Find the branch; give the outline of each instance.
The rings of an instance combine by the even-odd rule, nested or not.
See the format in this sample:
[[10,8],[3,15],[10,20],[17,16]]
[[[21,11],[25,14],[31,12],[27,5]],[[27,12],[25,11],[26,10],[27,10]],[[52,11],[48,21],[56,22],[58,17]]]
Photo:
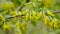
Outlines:
[[[11,16],[5,16],[5,19],[15,18],[16,17],[21,17],[26,15],[16,15],[15,17]],[[26,5],[21,5],[20,7],[19,5],[15,11],[18,11],[16,12],[21,11],[21,9]],[[56,12],[51,12],[54,14],[60,13],[60,11]]]
[[21,9],[26,5],[21,5],[20,7],[19,5],[15,11],[18,11],[16,12],[21,11]]
[[[24,15],[16,15],[15,17],[11,16],[7,17],[7,16],[4,18],[8,19],[18,17],[26,16]],[[53,12],[53,14],[55,14],[60,13],[60,11],[58,12]]]
[[56,12],[53,12],[53,14],[55,14],[60,13],[60,11]]
[[5,19],[15,18],[16,17],[21,17],[26,15],[17,15],[15,16],[5,16]]
[[[23,15],[16,15],[15,17],[8,15],[4,17],[6,18],[4,19],[8,19],[18,17],[25,16]],[[22,10],[21,9],[26,5],[20,5],[22,6],[18,6],[15,11],[17,12]]]

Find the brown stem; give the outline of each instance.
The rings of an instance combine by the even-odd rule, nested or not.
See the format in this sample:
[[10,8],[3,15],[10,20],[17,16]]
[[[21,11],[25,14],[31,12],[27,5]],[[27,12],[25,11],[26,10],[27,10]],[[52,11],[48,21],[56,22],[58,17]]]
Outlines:
[[53,12],[53,14],[55,14],[60,13],[60,11],[56,12]]

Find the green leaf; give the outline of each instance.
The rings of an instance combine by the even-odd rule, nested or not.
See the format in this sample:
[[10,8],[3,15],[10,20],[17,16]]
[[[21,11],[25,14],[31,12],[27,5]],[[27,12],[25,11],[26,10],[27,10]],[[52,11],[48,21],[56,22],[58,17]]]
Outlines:
[[26,0],[26,2],[29,2],[29,0]]
[[14,0],[14,3],[17,5],[21,5],[21,1],[17,0]]
[[0,14],[3,10],[2,7],[1,9],[0,7]]
[[60,16],[58,14],[54,17],[60,20]]
[[36,22],[35,21],[31,21],[31,23],[35,26],[36,26]]

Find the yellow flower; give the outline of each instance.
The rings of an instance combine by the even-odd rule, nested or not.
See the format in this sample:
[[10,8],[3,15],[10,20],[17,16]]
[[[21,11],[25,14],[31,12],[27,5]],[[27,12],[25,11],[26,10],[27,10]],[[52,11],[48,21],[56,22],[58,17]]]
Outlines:
[[58,28],[58,22],[56,21],[54,21],[54,28]]
[[1,16],[0,14],[0,19],[4,21],[5,19],[2,14]]
[[47,10],[47,14],[51,16],[55,16],[52,12],[48,11]]
[[14,8],[15,10],[15,5],[11,2],[5,2],[4,4],[3,2],[2,8],[5,9]]
[[20,15],[22,15],[22,12],[20,11],[17,13]]
[[52,0],[44,0],[43,2],[46,8],[47,7],[52,3]]
[[16,11],[12,11],[12,12],[9,13],[14,17],[18,15]]
[[3,31],[7,30],[11,30],[11,25],[7,24],[5,24],[1,27],[5,30]]
[[43,19],[47,17],[46,16],[45,14],[42,14],[42,17]]
[[50,23],[50,21],[47,17],[46,19],[45,17],[44,22],[46,24]]
[[8,9],[9,5],[6,1],[2,6],[4,10],[5,9]]
[[20,28],[20,22],[19,21],[15,24],[17,28]]
[[26,24],[22,23],[21,26],[22,30],[26,30],[27,27]]
[[44,14],[43,13],[42,18],[43,20],[46,25],[50,23],[50,21],[48,17]]
[[35,15],[38,13],[34,11],[33,10],[32,14]]
[[26,20],[28,20],[29,16],[28,12],[25,17]]
[[13,8],[16,6],[12,3],[11,2],[10,7],[14,7]]
[[37,18],[40,19],[42,16],[42,12],[41,12],[37,14]]

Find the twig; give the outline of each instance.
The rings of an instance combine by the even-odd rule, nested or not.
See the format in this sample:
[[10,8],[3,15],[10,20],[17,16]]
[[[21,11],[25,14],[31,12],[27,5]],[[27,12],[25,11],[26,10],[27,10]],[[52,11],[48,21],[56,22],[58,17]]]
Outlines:
[[15,11],[18,11],[16,12],[21,11],[21,9],[26,5],[21,5],[20,7],[19,5]]
[[15,15],[17,16],[13,16],[5,17],[5,19],[15,18],[16,17],[21,17],[26,15]]
[[[26,15],[16,15],[15,17],[11,16],[7,17],[4,18],[8,19],[17,17],[21,17]],[[53,12],[53,14],[55,14],[60,13],[60,11],[58,12]]]
[[55,14],[60,13],[60,11],[56,12],[53,12],[53,14]]

